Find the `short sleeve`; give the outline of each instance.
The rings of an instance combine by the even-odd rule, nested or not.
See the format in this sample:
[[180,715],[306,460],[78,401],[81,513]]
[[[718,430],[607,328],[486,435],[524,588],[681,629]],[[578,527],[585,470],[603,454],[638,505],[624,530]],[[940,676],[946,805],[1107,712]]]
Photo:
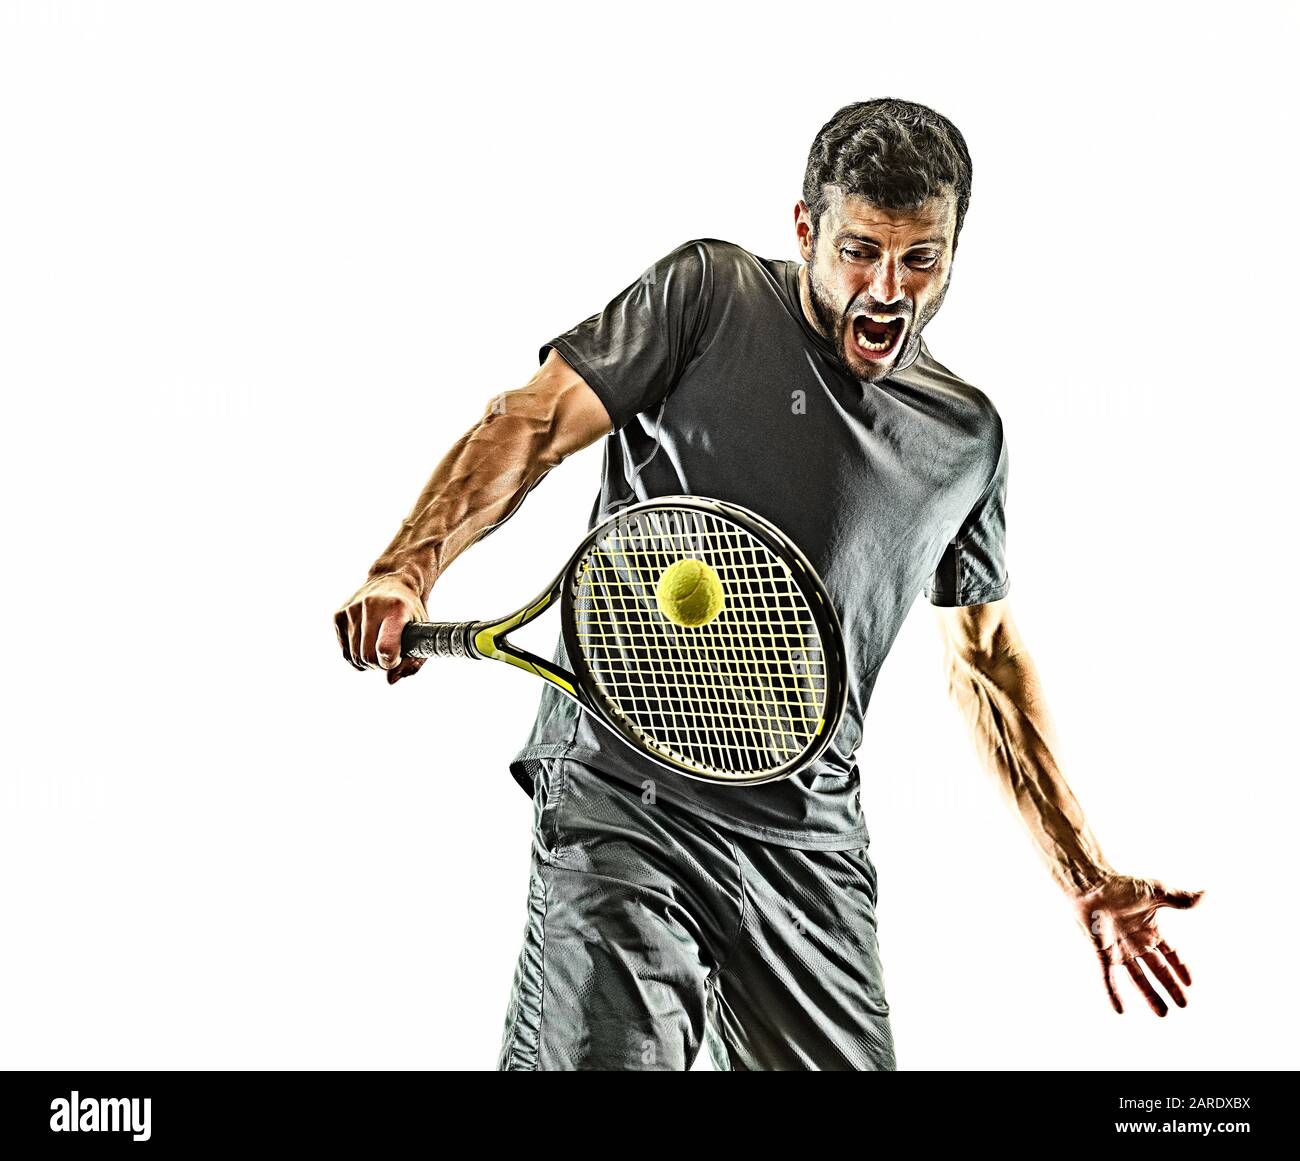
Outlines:
[[693,356],[706,326],[712,290],[713,269],[706,245],[699,240],[683,244],[652,265],[600,312],[543,345],[538,356],[543,362],[552,347],[577,371],[601,400],[616,430],[624,426],[637,414],[654,407],[668,395]]
[[1006,527],[1005,510],[1008,465],[1006,444],[1003,440],[996,468],[989,483],[953,539],[945,548],[938,565],[925,588],[925,594],[931,603],[938,606],[953,607],[981,604],[1003,599],[1009,593],[1009,577],[1006,562]]

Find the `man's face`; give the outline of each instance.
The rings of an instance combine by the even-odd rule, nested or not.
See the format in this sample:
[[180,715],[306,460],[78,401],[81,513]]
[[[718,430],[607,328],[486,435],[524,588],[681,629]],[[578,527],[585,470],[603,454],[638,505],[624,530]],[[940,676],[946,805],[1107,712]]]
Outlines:
[[813,325],[834,343],[841,364],[855,378],[872,383],[886,377],[895,366],[910,360],[925,327],[941,306],[947,289],[952,259],[956,204],[955,194],[932,198],[916,211],[887,211],[858,195],[844,195],[837,187],[828,187],[829,203],[818,226],[814,244],[810,211],[802,200],[796,208],[796,227],[807,276],[803,284],[803,306]]

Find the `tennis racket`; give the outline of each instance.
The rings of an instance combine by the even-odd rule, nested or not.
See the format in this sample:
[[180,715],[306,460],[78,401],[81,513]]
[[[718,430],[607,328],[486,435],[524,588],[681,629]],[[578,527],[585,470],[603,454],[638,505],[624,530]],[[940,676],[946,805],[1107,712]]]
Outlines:
[[[550,587],[520,610],[498,620],[451,623],[408,623],[401,638],[404,656],[495,659],[513,665],[549,682],[651,760],[691,777],[714,783],[752,785],[780,779],[809,766],[827,747],[843,714],[846,693],[845,662],[839,623],[824,585],[798,547],[769,522],[736,504],[678,495],[630,505],[591,530]],[[666,615],[657,591],[666,571],[681,561],[702,563],[722,586],[721,606],[704,625],[684,625]],[[508,635],[559,603],[563,641],[573,672],[511,644]]]

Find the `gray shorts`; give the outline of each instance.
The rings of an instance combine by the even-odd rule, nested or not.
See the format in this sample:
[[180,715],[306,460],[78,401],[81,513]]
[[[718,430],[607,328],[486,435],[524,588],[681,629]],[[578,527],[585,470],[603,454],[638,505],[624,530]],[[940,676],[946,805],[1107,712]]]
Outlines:
[[876,935],[877,874],[865,847],[843,851],[804,850],[775,846],[724,830],[688,812],[662,804],[569,758],[537,759],[532,862],[524,947],[517,967],[500,1059],[503,1070],[683,1070],[690,1067],[705,1039],[716,1067],[725,1070],[893,1070],[895,1061]]

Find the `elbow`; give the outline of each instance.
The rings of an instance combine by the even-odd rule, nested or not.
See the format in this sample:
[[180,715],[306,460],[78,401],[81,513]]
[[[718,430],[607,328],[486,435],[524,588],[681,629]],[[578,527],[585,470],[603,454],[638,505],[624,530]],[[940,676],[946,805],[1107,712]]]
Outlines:
[[944,610],[943,622],[946,663],[951,675],[968,678],[972,675],[997,673],[1016,658],[1019,648],[1019,641],[1005,605],[1001,602]]

